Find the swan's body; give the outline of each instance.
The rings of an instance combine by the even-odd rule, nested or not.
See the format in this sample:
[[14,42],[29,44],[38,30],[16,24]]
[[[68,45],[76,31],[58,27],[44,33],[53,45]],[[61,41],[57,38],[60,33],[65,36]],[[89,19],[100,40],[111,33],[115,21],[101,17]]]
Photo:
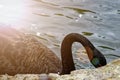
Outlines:
[[[38,39],[32,36],[26,35],[14,29],[7,27],[0,27],[0,74],[6,74],[6,73],[10,75],[21,74],[31,73],[35,74],[46,73],[55,73],[59,72],[64,74],[66,73],[70,73],[70,71],[75,70],[75,69],[71,52],[71,47],[73,42],[75,41],[79,41],[80,42],[79,38],[76,40],[77,36],[78,35],[79,37],[79,34],[74,33],[69,35],[64,39],[61,49],[62,59],[62,63],[60,60],[51,50],[42,44],[40,42]],[[85,42],[83,38],[83,41],[81,42],[85,43],[83,45],[86,49],[90,60],[91,62],[94,57],[99,57],[101,61],[100,62],[100,66],[102,66],[106,64],[106,61],[104,57],[101,53],[99,54],[94,54],[95,49],[93,45],[92,46],[92,47],[94,51],[92,53],[91,45],[92,44],[88,45],[90,43]],[[93,65],[97,67],[99,65]],[[75,40],[74,39],[75,37]],[[98,55],[100,56],[97,56]]]

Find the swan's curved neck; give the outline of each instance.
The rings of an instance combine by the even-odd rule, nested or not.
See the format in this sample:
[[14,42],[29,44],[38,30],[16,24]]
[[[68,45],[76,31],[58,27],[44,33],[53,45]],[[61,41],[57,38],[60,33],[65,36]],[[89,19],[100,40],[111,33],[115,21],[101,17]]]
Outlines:
[[67,74],[71,73],[69,72],[76,69],[75,68],[73,60],[71,47],[72,47],[73,42],[79,42],[83,45],[87,52],[88,56],[90,60],[93,58],[93,51],[95,48],[88,39],[79,34],[75,33],[70,33],[72,34],[67,35],[64,39],[61,46],[61,51],[62,65],[63,67],[62,72],[63,74]]

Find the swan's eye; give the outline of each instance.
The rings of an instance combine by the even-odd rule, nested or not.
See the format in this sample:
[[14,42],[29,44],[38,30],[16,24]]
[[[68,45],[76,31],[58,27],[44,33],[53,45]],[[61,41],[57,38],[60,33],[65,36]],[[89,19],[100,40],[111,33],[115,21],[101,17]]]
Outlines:
[[92,62],[92,64],[96,66],[100,64],[100,63],[98,58],[93,58],[91,62]]

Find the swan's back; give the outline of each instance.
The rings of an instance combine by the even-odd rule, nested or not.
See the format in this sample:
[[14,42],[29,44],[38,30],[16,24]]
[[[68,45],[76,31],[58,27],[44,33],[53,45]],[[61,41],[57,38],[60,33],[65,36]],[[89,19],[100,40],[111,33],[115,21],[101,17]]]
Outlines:
[[16,30],[9,27],[0,27],[0,74],[4,74],[6,73],[12,75],[19,73],[32,73],[36,74],[41,73],[60,72],[61,72],[61,63],[58,57],[48,48],[42,44],[40,42],[36,37],[28,35],[21,33]]

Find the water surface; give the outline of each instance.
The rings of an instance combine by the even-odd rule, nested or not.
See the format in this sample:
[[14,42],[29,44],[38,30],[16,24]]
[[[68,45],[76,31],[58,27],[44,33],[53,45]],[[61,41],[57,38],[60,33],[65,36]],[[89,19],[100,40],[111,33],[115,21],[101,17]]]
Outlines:
[[[120,58],[120,9],[120,5],[119,7],[120,0],[113,1],[113,0],[63,0],[10,0],[12,1],[6,0],[0,0],[0,22],[1,26],[6,25],[11,26],[25,33],[31,34],[37,36],[41,41],[44,44],[50,48],[60,57],[60,45],[64,37],[69,33],[75,32],[78,33],[82,34],[88,38],[95,46],[98,49],[104,54],[107,59],[108,63],[109,62],[115,59]],[[86,68],[91,64],[80,63],[77,65],[77,69],[78,67],[82,68]],[[81,48],[80,44],[76,43],[75,44],[73,48],[73,53],[76,53],[77,49]],[[77,60],[76,58],[75,61]]]

